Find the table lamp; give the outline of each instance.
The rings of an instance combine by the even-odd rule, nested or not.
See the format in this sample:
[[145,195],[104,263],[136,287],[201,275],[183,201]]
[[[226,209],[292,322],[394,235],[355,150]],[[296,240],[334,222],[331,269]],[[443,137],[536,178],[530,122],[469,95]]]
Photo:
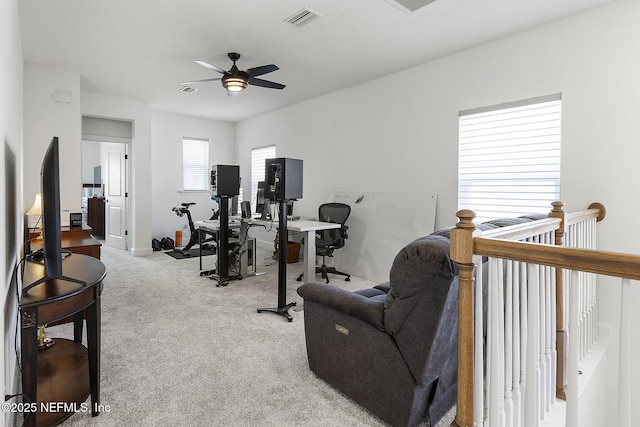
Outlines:
[[[32,206],[26,214],[28,223],[28,228],[32,229],[38,228],[42,230],[42,223],[41,219],[43,211],[42,206],[42,194],[37,192],[34,202]],[[31,221],[31,217],[36,217],[35,221]],[[38,238],[41,239],[42,237],[42,232]]]

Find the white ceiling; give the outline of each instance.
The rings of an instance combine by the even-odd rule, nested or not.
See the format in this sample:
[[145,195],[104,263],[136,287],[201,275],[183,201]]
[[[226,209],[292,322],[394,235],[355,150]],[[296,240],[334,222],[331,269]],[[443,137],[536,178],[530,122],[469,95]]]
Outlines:
[[[406,11],[390,0],[241,0],[19,0],[24,60],[81,73],[81,91],[138,99],[150,103],[152,109],[200,117],[237,121],[359,84],[475,46],[612,2],[611,0],[438,0],[413,12]],[[195,94],[181,93],[179,82],[221,76],[192,62],[200,58],[228,71],[232,63],[227,57],[228,51],[241,53],[238,68],[243,69],[274,63],[281,70],[259,77],[288,85],[283,91],[251,86],[237,96],[229,97],[219,81],[190,85],[199,89]],[[305,7],[323,15],[299,28],[282,21]]]

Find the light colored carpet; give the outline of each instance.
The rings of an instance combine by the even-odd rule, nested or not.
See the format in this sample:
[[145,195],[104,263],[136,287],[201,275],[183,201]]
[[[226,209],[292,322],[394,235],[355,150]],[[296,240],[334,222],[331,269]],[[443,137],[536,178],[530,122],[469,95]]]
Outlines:
[[[76,413],[65,422],[65,426],[246,426],[250,425],[305,426],[368,426],[385,425],[381,421],[315,376],[308,367],[304,337],[302,302],[295,289],[301,284],[294,279],[302,270],[302,262],[288,265],[288,302],[296,301],[299,305],[291,311],[293,322],[273,313],[257,313],[256,308],[277,306],[277,266],[266,251],[258,251],[258,271],[268,274],[231,282],[227,287],[216,287],[216,282],[199,276],[198,259],[176,260],[159,251],[148,257],[134,257],[113,248],[103,247],[103,261],[107,268],[102,301],[102,338],[101,403],[110,409],[93,418],[89,413]],[[336,277],[331,284],[354,290],[372,286],[371,282],[353,277],[351,283]],[[73,337],[70,325],[49,328],[50,336]],[[215,257],[203,258],[204,268],[211,268]],[[451,420],[446,417],[438,425],[449,425]]]

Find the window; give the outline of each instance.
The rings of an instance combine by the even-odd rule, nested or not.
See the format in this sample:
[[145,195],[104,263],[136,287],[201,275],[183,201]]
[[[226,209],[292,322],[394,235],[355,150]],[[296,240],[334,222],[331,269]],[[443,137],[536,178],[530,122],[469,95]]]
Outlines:
[[254,148],[251,152],[251,200],[252,212],[255,212],[258,186],[258,181],[265,181],[265,160],[267,159],[276,157],[276,148],[274,144],[266,147]]
[[560,179],[561,105],[561,96],[556,95],[461,112],[459,119],[459,162],[458,209],[470,209],[476,212],[478,221],[502,217],[512,217],[529,213],[548,213],[551,209],[551,202],[559,199]]
[[190,138],[183,138],[183,191],[208,191],[209,163],[209,140]]

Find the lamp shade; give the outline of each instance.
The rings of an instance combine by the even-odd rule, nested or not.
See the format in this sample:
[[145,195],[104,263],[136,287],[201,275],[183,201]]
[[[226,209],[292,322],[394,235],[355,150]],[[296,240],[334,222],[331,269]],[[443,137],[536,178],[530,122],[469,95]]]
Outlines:
[[28,216],[38,216],[42,215],[43,211],[42,206],[42,195],[41,193],[37,193],[35,197],[35,200],[32,206],[26,214]]

